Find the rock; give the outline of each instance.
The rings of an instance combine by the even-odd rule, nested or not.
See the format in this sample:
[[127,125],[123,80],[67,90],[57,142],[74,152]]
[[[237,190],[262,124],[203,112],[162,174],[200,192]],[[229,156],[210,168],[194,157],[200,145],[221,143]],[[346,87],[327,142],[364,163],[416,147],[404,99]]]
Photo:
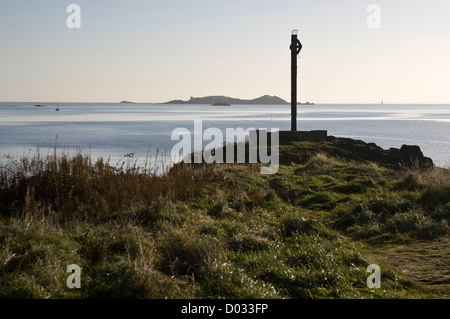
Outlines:
[[422,169],[428,169],[434,166],[433,160],[424,156],[419,146],[402,145],[401,149],[393,148],[386,150],[373,143],[366,143],[362,141],[345,138],[338,138],[330,136],[328,139],[332,146],[329,153],[347,159],[359,161],[370,161],[385,167],[397,169],[406,167],[409,168],[416,167]]
[[[296,141],[303,141],[316,142],[316,152],[322,151],[331,155],[348,160],[360,162],[373,162],[384,167],[396,169],[416,167],[420,169],[429,169],[435,165],[431,159],[424,156],[419,146],[403,145],[401,149],[396,148],[384,149],[374,143],[367,143],[363,141],[346,138],[342,138],[331,136],[327,136],[327,131],[313,131],[309,132],[280,132],[280,145],[289,145]],[[304,160],[311,155],[301,154],[300,158]],[[288,161],[292,161],[293,154],[288,154]],[[304,153],[300,148],[299,152]],[[282,158],[280,162],[285,162]]]
[[424,156],[419,146],[417,146],[403,145],[400,150],[400,154],[401,162],[404,165],[408,167],[412,167],[417,166],[423,168],[425,168],[433,166],[433,163],[431,159],[424,157]]
[[[327,131],[300,131],[296,132],[284,131],[280,131],[280,153],[279,164],[283,165],[298,164],[305,164],[313,156],[318,153],[322,152],[345,160],[364,163],[371,162],[383,167],[394,169],[414,168],[423,169],[429,169],[435,166],[433,162],[430,158],[424,156],[419,146],[402,145],[401,149],[396,148],[384,149],[373,143],[367,143],[363,141],[346,138],[340,138],[327,135]],[[245,160],[247,164],[249,160],[249,151],[247,142]],[[236,145],[229,145],[224,147],[234,147],[235,161],[238,150]],[[271,140],[270,132],[267,132],[267,143],[270,148]],[[256,131],[257,135],[257,143],[259,146],[259,131]],[[223,150],[224,157],[223,162],[226,162],[226,151]]]

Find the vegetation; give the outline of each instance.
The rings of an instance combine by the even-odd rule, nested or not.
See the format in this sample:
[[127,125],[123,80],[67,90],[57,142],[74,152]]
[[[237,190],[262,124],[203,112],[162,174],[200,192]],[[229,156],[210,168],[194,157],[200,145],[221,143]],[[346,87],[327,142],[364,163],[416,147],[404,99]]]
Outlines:
[[[130,162],[117,169],[102,159],[95,161],[79,153],[72,156],[63,154],[17,160],[4,158],[0,171],[0,298],[450,298],[450,284],[448,244],[450,232],[450,176],[448,170],[437,168],[427,171],[410,169],[394,171],[368,163],[358,163],[332,157],[323,152],[314,153],[314,148],[308,143],[312,153],[306,157],[299,153],[297,164],[282,165],[277,175],[260,176],[258,165],[177,165],[162,176]],[[68,289],[66,267],[77,263],[82,269],[82,289]],[[381,289],[369,289],[366,284],[369,264],[379,264],[382,271]]]

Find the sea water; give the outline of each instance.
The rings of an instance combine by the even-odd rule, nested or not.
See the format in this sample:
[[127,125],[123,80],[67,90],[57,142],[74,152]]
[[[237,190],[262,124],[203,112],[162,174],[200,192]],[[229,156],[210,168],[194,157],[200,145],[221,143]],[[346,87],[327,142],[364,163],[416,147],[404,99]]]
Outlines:
[[[54,150],[63,151],[70,154],[79,151],[93,157],[102,157],[114,164],[131,158],[141,162],[154,159],[157,150],[166,154],[166,165],[170,165],[170,151],[179,140],[171,140],[172,132],[178,128],[185,128],[193,132],[194,120],[203,120],[203,131],[210,127],[219,128],[225,137],[227,128],[244,128],[290,130],[290,105],[242,105],[222,106],[196,105],[93,103],[4,103],[0,104],[0,159],[9,156],[16,158],[34,155],[39,147],[41,154],[52,154]],[[298,105],[298,130],[327,130],[329,135],[351,138],[375,143],[385,149],[393,147],[399,148],[403,145],[419,145],[425,156],[432,158],[435,164],[442,167],[450,167],[450,105],[417,105],[317,104],[317,105]],[[204,141],[203,147],[207,145],[209,141]],[[38,108],[34,105],[45,105]]]

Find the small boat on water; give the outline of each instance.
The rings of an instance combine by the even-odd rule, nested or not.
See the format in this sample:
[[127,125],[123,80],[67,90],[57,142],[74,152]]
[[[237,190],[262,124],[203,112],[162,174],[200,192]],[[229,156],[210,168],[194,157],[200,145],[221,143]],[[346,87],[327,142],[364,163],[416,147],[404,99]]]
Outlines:
[[56,108],[55,111],[60,111],[60,109],[58,108]]
[[45,107],[45,105],[42,105],[39,104],[35,105],[35,107]]

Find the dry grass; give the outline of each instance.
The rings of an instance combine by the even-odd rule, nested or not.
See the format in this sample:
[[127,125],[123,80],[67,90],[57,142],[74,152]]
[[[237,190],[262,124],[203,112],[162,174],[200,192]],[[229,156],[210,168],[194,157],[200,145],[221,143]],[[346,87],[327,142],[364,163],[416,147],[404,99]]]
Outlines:
[[56,214],[65,220],[72,219],[100,220],[108,217],[113,213],[135,207],[146,207],[151,205],[162,197],[174,200],[184,200],[197,198],[207,190],[211,178],[215,177],[214,166],[207,165],[195,166],[178,166],[163,174],[158,174],[147,167],[140,168],[130,161],[117,168],[101,157],[93,163],[91,158],[80,153],[70,156],[66,154],[41,156],[39,153],[31,159],[25,158],[18,160],[9,157],[0,169],[0,214],[6,216],[13,214],[18,214],[22,216],[33,215],[51,215]]
[[324,152],[318,152],[310,157],[306,163],[307,166],[314,167],[320,167],[326,169],[331,169],[334,167],[343,163],[343,161]]
[[440,239],[432,242],[424,242],[398,246],[393,248],[385,249],[373,253],[378,259],[391,264],[399,268],[410,278],[424,283],[428,285],[437,285],[450,284],[450,273],[449,269],[450,261],[450,253],[449,249],[450,237],[444,237]]

